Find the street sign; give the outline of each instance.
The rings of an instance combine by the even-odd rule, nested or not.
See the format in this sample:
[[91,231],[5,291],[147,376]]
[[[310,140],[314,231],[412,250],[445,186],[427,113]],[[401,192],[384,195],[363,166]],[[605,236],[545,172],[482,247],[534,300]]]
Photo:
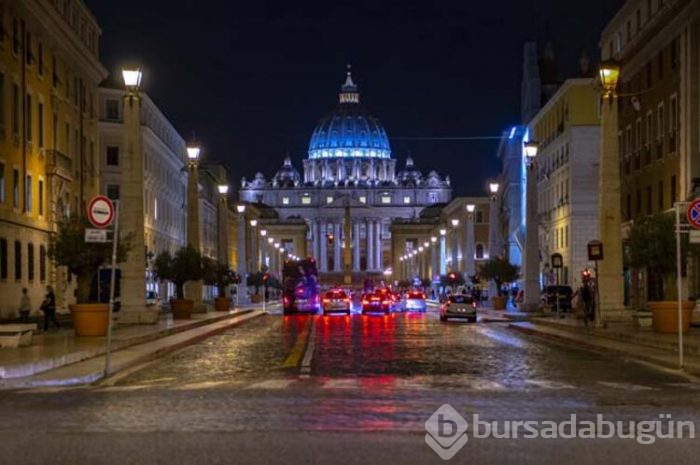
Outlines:
[[690,230],[689,233],[689,242],[692,244],[700,244],[700,230]]
[[92,198],[88,205],[87,213],[89,220],[95,228],[103,229],[111,225],[114,218],[114,206],[111,200],[104,196],[99,195]]
[[691,203],[688,207],[686,214],[689,223],[692,228],[696,229],[700,229],[700,198]]
[[588,259],[591,261],[596,261],[603,260],[604,255],[603,250],[603,243],[599,241],[591,241],[587,244],[588,252]]
[[563,257],[560,253],[556,253],[551,255],[551,263],[553,268],[558,269],[562,268],[563,266]]
[[102,229],[98,229],[86,228],[85,231],[85,243],[104,243],[108,242],[107,239],[107,230]]

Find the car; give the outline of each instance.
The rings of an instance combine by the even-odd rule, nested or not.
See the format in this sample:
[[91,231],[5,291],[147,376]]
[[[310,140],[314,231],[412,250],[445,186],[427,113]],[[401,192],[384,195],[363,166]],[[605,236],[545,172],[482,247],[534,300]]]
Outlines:
[[364,293],[362,300],[362,313],[364,314],[372,312],[381,312],[388,314],[391,312],[395,304],[394,297],[388,293],[379,291],[368,293]]
[[352,306],[351,299],[345,291],[341,289],[332,289],[327,292],[322,300],[322,307],[324,315],[337,312],[350,315]]
[[404,311],[412,311],[425,312],[427,309],[426,298],[426,294],[420,291],[411,291],[407,293],[404,304]]
[[542,294],[542,302],[553,310],[555,310],[557,306],[557,294],[558,292],[559,305],[559,309],[564,312],[571,311],[572,307],[573,290],[570,286],[562,285],[557,286],[555,285],[551,285],[546,287]]
[[473,297],[466,295],[450,295],[440,307],[440,320],[445,322],[450,318],[466,319],[470,322],[477,322],[477,304]]

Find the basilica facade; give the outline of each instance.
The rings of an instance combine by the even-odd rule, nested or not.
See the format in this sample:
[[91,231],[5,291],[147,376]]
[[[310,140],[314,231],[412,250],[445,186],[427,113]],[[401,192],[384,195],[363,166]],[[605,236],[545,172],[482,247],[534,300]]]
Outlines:
[[[275,210],[281,221],[304,219],[308,227],[306,253],[318,259],[320,273],[341,273],[343,268],[344,247],[351,247],[351,267],[354,275],[382,273],[392,266],[391,247],[391,225],[393,221],[418,218],[424,207],[451,202],[452,194],[449,177],[443,178],[433,171],[424,176],[409,156],[398,169],[387,134],[381,123],[361,106],[358,88],[349,71],[339,94],[339,100],[335,108],[318,123],[311,136],[307,156],[303,161],[303,173],[296,169],[290,157],[284,159],[283,165],[270,180],[258,172],[252,180],[243,179],[240,190],[240,201],[255,205],[263,205]],[[294,250],[292,242],[279,237],[288,252],[301,255],[304,251]]]

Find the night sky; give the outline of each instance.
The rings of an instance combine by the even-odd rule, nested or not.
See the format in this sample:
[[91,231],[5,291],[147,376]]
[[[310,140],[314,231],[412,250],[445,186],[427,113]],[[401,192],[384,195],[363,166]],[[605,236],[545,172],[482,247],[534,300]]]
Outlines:
[[499,172],[495,141],[401,140],[405,138],[424,138],[497,136],[519,121],[522,45],[525,40],[553,40],[562,78],[574,73],[583,47],[595,58],[600,32],[624,0],[509,0],[478,2],[470,0],[398,1],[364,0],[297,1],[85,0],[102,27],[102,61],[111,72],[117,72],[122,63],[140,63],[144,69],[144,89],[187,140],[195,133],[204,148],[205,159],[225,162],[237,187],[242,175],[250,179],[259,170],[272,177],[288,152],[300,170],[311,132],[320,118],[333,108],[349,62],[361,93],[361,101],[386,127],[395,157],[403,167],[405,157],[410,154],[426,175],[430,168],[451,176],[456,195],[484,193],[486,178]]

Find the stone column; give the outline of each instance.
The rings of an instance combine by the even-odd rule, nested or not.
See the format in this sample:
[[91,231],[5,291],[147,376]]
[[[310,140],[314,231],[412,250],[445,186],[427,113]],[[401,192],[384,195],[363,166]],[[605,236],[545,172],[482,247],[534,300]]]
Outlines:
[[260,270],[259,264],[258,245],[258,240],[257,227],[251,225],[251,267],[250,272],[254,273]]
[[440,232],[440,236],[439,241],[440,241],[439,262],[439,273],[441,276],[447,274],[447,270],[446,261],[447,257],[446,252],[446,230],[441,228]]
[[433,280],[434,276],[439,273],[439,246],[437,241],[433,242],[431,237],[431,266],[429,279]]
[[[500,243],[500,238],[498,221],[499,213],[499,199],[498,194],[492,194],[490,198],[489,209],[489,259],[492,259],[502,254]],[[534,228],[533,232],[537,237],[538,231],[537,206],[537,195],[536,174],[533,172],[534,193],[532,199],[534,206]],[[489,296],[494,296],[498,291],[494,282],[489,282]],[[528,196],[526,202],[528,206],[531,201],[529,196],[530,192],[525,192]],[[537,261],[539,269],[539,249],[537,249]],[[539,283],[538,285],[537,297],[539,303]],[[529,172],[528,174],[528,184],[529,182]]]
[[260,270],[262,271],[265,266],[266,268],[267,262],[266,258],[267,254],[266,252],[267,250],[267,238],[268,237],[264,236],[260,238],[261,259],[261,263]]
[[333,246],[334,246],[333,255],[334,259],[333,268],[334,272],[343,272],[341,249],[341,225],[340,221],[334,221],[333,226],[334,241]]
[[466,279],[475,274],[475,238],[474,217],[474,213],[468,213],[466,224],[466,242],[463,254],[465,278]]
[[356,221],[353,225],[353,272],[361,272],[360,265],[361,250],[360,243],[361,245],[360,236],[360,224]]
[[[526,194],[526,224],[525,253],[523,258],[525,273],[525,298],[524,307],[525,311],[538,311],[540,303],[540,289],[539,278],[540,266],[539,249],[537,211],[537,190],[536,167],[534,160],[527,169]],[[491,291],[492,285],[495,292],[495,285],[490,284],[489,290],[492,297]]]
[[374,262],[375,254],[374,250],[375,246],[374,239],[374,235],[373,220],[367,220],[366,224],[367,238],[366,236],[367,246],[367,271],[375,271],[375,266]]
[[383,271],[383,250],[381,220],[375,220],[375,235],[376,233],[375,242],[375,268],[379,271]]
[[320,258],[320,227],[319,222],[316,218],[311,221],[312,245],[312,249],[311,254],[318,262]]
[[621,225],[620,181],[618,135],[618,104],[616,95],[605,96],[601,105],[601,145],[599,171],[599,240],[603,242],[604,252],[604,259],[599,262],[599,275],[597,279],[599,286],[600,312],[600,321],[604,321],[608,317],[620,317],[624,308],[624,295]]
[[[236,272],[240,276],[242,284],[247,282],[247,274],[246,265],[247,261],[246,254],[246,221],[245,212],[238,214],[237,219],[238,223],[237,242],[237,265]],[[246,287],[244,285],[239,287],[239,291],[237,297],[239,304],[243,303],[244,304],[248,302],[248,297],[247,292],[245,292]],[[240,292],[242,288],[243,292]]]
[[122,311],[120,317],[120,322],[151,324],[158,321],[158,310],[147,308],[145,299],[146,293],[146,260],[145,256],[146,244],[144,232],[144,166],[140,118],[141,100],[138,92],[130,91],[125,95],[123,104],[125,129],[123,144],[126,154],[124,158],[124,171],[121,184],[122,188],[119,203],[119,222],[120,236],[125,237],[130,234],[132,250],[128,255],[126,262],[121,264],[121,299]]
[[459,271],[459,256],[458,258],[459,248],[458,246],[459,242],[459,231],[456,227],[452,229],[451,242],[451,270],[457,272],[455,271]]
[[320,243],[319,270],[321,272],[328,272],[328,264],[327,241],[326,228],[327,226],[325,220],[319,220],[319,228],[320,234],[319,239]]

